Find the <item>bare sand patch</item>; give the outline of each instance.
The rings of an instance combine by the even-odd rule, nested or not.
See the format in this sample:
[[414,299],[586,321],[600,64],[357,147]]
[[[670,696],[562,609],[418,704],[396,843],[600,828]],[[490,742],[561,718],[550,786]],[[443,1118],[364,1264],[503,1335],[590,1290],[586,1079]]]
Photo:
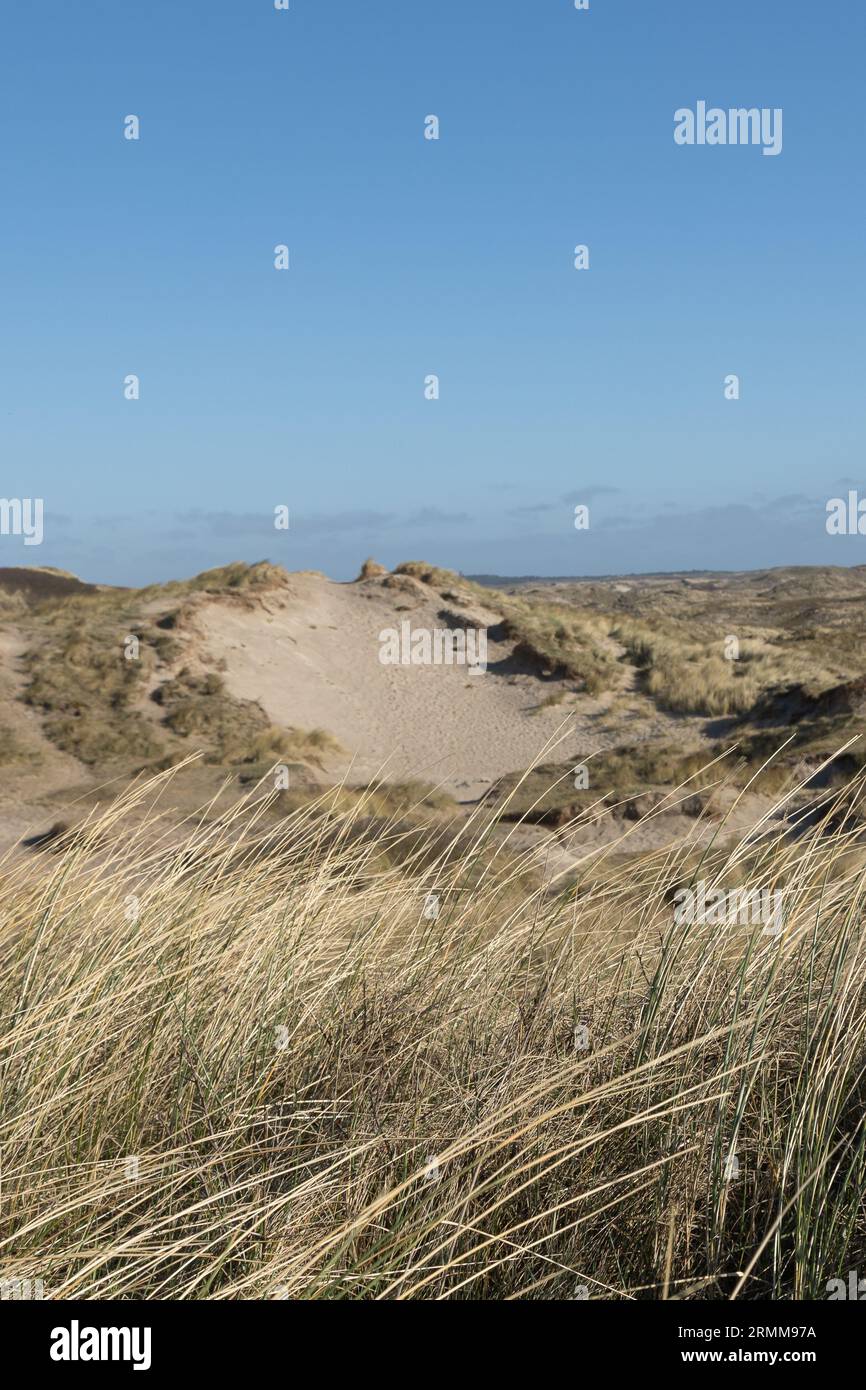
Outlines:
[[[215,601],[203,605],[197,617],[210,664],[219,664],[229,693],[238,698],[258,701],[274,724],[307,729],[322,728],[336,737],[351,757],[351,780],[364,781],[382,775],[392,782],[421,777],[442,786],[461,800],[475,800],[503,773],[531,764],[559,736],[558,758],[585,756],[606,741],[592,729],[591,716],[602,705],[586,697],[577,713],[556,704],[540,707],[549,696],[568,694],[568,682],[541,678],[515,658],[513,643],[495,638],[498,615],[481,609],[463,610],[428,597],[422,585],[388,588],[376,579],[343,585],[314,574],[294,575],[288,591],[254,612]],[[477,675],[458,665],[384,665],[380,660],[380,633],[408,619],[413,629],[450,627],[458,618],[488,627],[488,671]]]

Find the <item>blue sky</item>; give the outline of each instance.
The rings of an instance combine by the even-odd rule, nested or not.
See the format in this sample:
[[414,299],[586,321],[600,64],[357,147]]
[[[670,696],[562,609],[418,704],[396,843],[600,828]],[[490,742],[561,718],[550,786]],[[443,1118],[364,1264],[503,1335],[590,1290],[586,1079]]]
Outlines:
[[[268,0],[85,1],[15,7],[5,18],[0,91],[0,175],[4,192],[0,390],[4,497],[44,497],[46,538],[39,548],[0,535],[0,564],[56,564],[96,581],[136,584],[186,575],[229,560],[266,558],[348,579],[368,553],[389,564],[415,557],[471,572],[580,574],[866,561],[866,537],[827,537],[825,500],[864,478],[863,66],[866,8],[846,0],[732,0],[715,4],[644,0],[592,0],[587,13],[564,0],[296,0],[282,13]],[[678,147],[673,140],[675,110],[709,105],[783,108],[784,150],[770,159],[757,147]],[[590,530],[574,531],[573,504],[590,505]],[[590,270],[573,269],[575,244],[590,246]],[[274,270],[276,244],[290,246],[291,270]],[[141,140],[122,138],[127,114],[141,118]],[[273,508],[290,507],[290,531],[274,530]],[[725,400],[724,377],[740,376],[740,400]],[[124,399],[125,376],[140,377],[140,400]],[[440,140],[423,139],[428,114],[441,120]],[[440,399],[424,399],[427,375],[440,376]]]

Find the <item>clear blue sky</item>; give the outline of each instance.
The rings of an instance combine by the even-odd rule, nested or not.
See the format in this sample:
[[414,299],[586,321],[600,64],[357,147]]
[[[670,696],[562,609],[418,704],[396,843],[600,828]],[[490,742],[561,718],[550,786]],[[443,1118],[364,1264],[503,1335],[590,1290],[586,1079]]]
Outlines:
[[[37,548],[0,536],[0,564],[54,563],[97,581],[143,584],[238,559],[266,558],[350,578],[368,552],[388,564],[415,557],[473,572],[586,574],[663,569],[866,562],[866,538],[828,538],[823,505],[848,480],[862,483],[866,317],[863,264],[866,7],[851,0],[593,0],[587,13],[562,0],[296,0],[282,13],[268,0],[95,0],[44,5],[33,2],[4,14],[0,91],[2,193],[2,495],[45,498],[45,542]],[[673,112],[697,104],[783,108],[784,147],[775,159],[752,147],[677,147]],[[573,502],[590,503],[590,531],[573,530]],[[590,271],[573,270],[574,244],[590,245]],[[273,530],[275,505],[291,507],[290,532]],[[275,244],[289,244],[291,270],[273,269]],[[726,374],[741,376],[741,400],[724,400]],[[140,141],[122,138],[127,114],[141,117]],[[140,376],[141,400],[124,400],[123,379]],[[428,114],[442,121],[438,143],[422,138]],[[439,375],[441,399],[424,400],[424,378]]]

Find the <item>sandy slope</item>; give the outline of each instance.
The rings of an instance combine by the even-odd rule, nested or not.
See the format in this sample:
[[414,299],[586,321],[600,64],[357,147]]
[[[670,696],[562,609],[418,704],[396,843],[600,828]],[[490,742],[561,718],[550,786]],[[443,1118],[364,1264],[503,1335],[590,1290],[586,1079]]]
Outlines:
[[199,611],[197,624],[205,640],[203,658],[213,666],[224,660],[223,675],[231,695],[258,701],[275,724],[328,730],[352,756],[351,780],[363,781],[383,772],[391,780],[422,778],[444,786],[463,801],[476,798],[504,773],[528,766],[568,726],[554,757],[578,760],[617,741],[597,728],[606,703],[582,697],[575,713],[566,704],[539,709],[540,701],[567,688],[554,680],[543,680],[514,660],[512,644],[490,640],[487,674],[469,675],[464,666],[391,666],[380,663],[380,632],[408,619],[414,629],[455,626],[450,614],[460,611],[476,624],[496,624],[498,615],[451,605],[448,612],[429,597],[429,590],[410,581],[404,589],[389,587],[378,579],[343,585],[316,574],[293,574],[286,595],[268,601],[268,610],[250,611],[214,600]]

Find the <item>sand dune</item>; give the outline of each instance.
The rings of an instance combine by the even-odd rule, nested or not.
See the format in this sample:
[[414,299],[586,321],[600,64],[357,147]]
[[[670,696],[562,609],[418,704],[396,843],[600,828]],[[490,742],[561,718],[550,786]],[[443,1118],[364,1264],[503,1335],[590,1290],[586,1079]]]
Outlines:
[[[710,760],[742,747],[746,762],[733,781],[741,787],[796,723],[798,735],[780,775],[796,778],[860,729],[863,671],[849,625],[862,606],[861,574],[803,574],[792,591],[785,574],[692,579],[688,577],[540,584],[500,592],[419,562],[390,573],[371,563],[354,583],[338,583],[317,572],[290,573],[266,563],[230,565],[186,580],[138,591],[86,590],[46,595],[41,571],[32,594],[18,571],[0,572],[0,758],[7,764],[0,796],[0,851],[60,820],[78,821],[148,771],[200,759],[173,782],[165,800],[176,819],[217,798],[238,798],[282,758],[293,764],[291,792],[316,794],[326,782],[430,782],[468,808],[498,783],[493,803],[514,820],[509,788],[522,784],[517,814],[542,823],[521,828],[519,838],[562,867],[577,854],[616,842],[628,800],[649,789],[648,807]],[[382,664],[382,634],[405,623],[412,633],[485,630],[488,644],[483,675],[460,664]],[[630,809],[627,853],[712,832],[721,807],[717,797],[709,819],[671,806],[636,823]],[[735,717],[720,717],[710,700],[748,690],[752,704]],[[725,632],[742,632],[744,661],[723,663],[717,654]],[[591,782],[580,795],[571,770],[598,755]],[[130,632],[141,642],[140,661],[124,657]],[[570,830],[567,824],[592,802],[599,812]]]
[[391,589],[379,578],[344,585],[315,574],[292,575],[285,595],[268,597],[267,607],[256,613],[215,601],[204,605],[197,617],[210,663],[226,662],[222,674],[232,696],[258,701],[275,724],[328,730],[350,755],[352,780],[365,780],[382,772],[391,780],[423,777],[446,788],[462,800],[477,798],[502,774],[528,764],[569,724],[557,754],[565,758],[589,753],[590,716],[599,703],[585,699],[579,719],[557,706],[538,708],[547,695],[567,690],[565,682],[543,681],[514,659],[514,643],[489,639],[487,673],[470,675],[464,665],[382,665],[379,633],[409,619],[413,630],[449,627],[458,618],[496,631],[498,614],[480,609],[438,606],[413,582]]

